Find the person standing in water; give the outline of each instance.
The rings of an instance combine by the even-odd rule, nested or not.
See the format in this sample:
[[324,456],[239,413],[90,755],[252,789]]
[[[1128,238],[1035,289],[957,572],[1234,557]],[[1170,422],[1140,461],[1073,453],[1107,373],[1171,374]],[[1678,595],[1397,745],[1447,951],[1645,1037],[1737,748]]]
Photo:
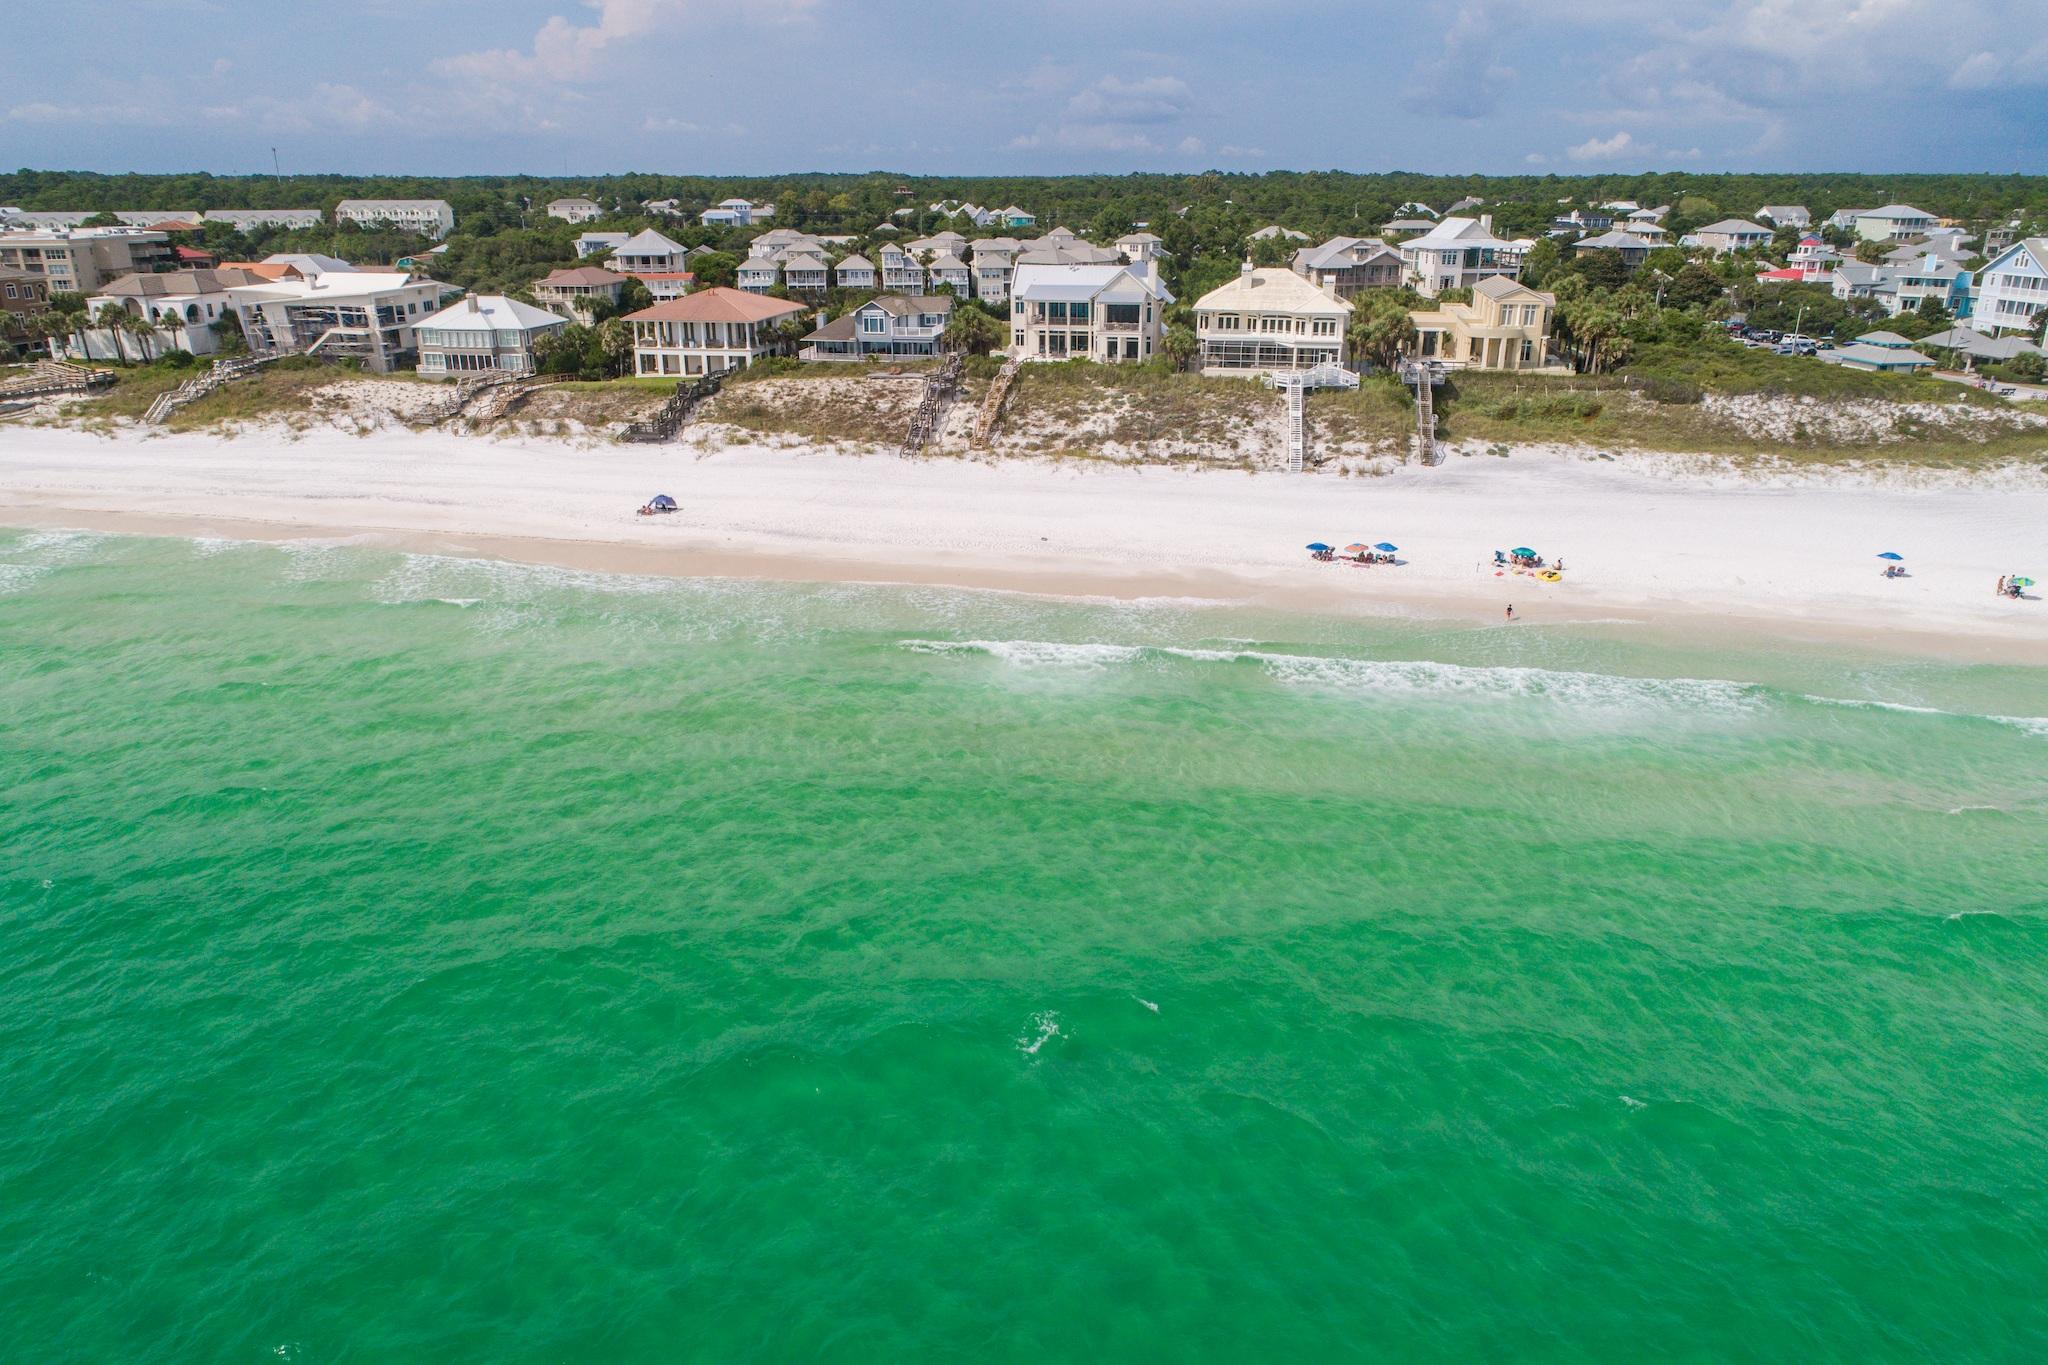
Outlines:
[[1506,608],[1505,619],[1511,621],[1515,619],[1515,610],[1511,602]]

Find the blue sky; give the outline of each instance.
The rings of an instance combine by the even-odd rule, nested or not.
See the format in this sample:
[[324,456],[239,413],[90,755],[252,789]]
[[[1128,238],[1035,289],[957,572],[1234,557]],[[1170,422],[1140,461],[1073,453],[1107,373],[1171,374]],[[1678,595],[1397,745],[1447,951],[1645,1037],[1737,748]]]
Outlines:
[[1687,170],[2048,171],[2048,33],[2043,0],[1257,0],[1021,0],[355,0],[329,7],[304,0],[67,0],[62,22],[19,26],[0,50],[0,162],[54,169],[268,171],[273,145],[289,171],[754,173],[866,169],[969,174],[1289,168],[1471,172]]

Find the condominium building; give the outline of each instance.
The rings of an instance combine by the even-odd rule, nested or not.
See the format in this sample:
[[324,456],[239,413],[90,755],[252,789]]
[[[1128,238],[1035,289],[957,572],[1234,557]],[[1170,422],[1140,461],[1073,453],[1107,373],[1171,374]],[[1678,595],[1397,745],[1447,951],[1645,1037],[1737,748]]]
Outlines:
[[174,268],[177,260],[165,233],[123,227],[106,227],[16,231],[0,233],[0,268],[43,277],[50,293],[70,292],[90,294],[120,276]]
[[325,221],[322,211],[316,208],[296,209],[219,209],[206,211],[202,216],[202,223],[221,223],[241,231],[266,228],[299,229],[319,227]]
[[455,227],[455,216],[451,205],[446,200],[374,199],[342,200],[335,209],[336,222],[349,221],[365,227],[390,227],[419,233],[437,239],[447,236]]
[[1307,369],[1344,361],[1346,329],[1352,306],[1337,294],[1286,268],[1254,268],[1247,260],[1238,277],[1202,296],[1195,305],[1197,339],[1200,345],[1200,368],[1204,374],[1222,375]]

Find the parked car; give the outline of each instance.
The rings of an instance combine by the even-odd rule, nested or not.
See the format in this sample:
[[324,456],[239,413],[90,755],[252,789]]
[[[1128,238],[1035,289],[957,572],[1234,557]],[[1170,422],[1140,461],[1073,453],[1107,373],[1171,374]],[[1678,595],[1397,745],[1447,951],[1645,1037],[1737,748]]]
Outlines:
[[1819,349],[1811,339],[1800,338],[1795,340],[1789,339],[1782,342],[1773,348],[1776,354],[1782,355],[1815,356]]

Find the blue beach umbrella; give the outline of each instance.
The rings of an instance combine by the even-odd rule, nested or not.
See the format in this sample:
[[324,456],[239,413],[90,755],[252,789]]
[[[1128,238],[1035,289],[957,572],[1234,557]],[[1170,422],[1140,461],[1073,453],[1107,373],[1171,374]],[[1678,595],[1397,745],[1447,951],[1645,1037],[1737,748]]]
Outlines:
[[672,508],[677,506],[675,499],[668,494],[658,494],[650,500],[650,505],[659,508]]
[[1315,542],[1307,545],[1305,548],[1312,553],[1319,553],[1330,552],[1333,547],[1320,542]]
[[1895,552],[1888,551],[1879,553],[1876,557],[1882,560],[1895,561],[1902,561],[1903,556]]
[[1395,553],[1399,548],[1391,543],[1381,542],[1376,545],[1373,548],[1381,552],[1388,553]]
[[1528,547],[1519,547],[1512,551],[1512,555],[1524,557],[1535,557],[1535,551]]

